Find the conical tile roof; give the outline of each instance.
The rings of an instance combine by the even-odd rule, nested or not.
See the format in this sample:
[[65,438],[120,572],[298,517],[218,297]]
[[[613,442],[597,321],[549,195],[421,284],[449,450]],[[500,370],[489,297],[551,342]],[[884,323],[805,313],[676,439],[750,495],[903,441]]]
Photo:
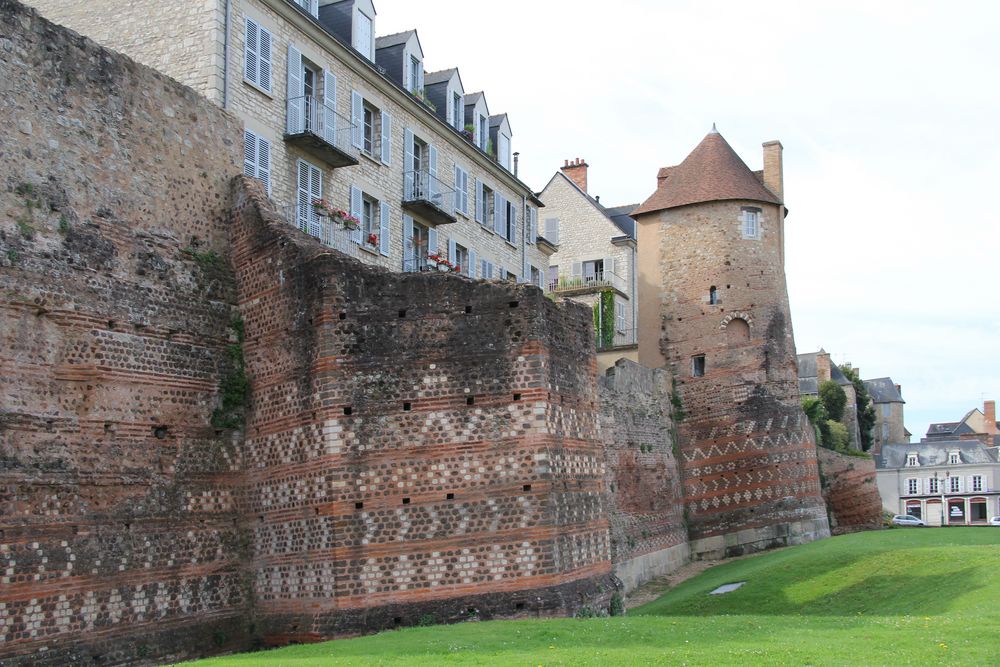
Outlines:
[[781,200],[758,179],[721,135],[713,129],[685,159],[681,164],[659,173],[668,177],[659,184],[656,191],[632,213],[633,217],[646,213],[693,204],[713,201],[738,199],[780,204]]

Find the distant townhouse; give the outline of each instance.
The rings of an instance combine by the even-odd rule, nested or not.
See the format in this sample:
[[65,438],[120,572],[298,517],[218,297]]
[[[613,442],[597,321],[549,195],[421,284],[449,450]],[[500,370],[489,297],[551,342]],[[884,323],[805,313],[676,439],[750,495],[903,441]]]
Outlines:
[[909,514],[925,520],[928,525],[985,525],[991,516],[1000,516],[1000,467],[996,447],[988,447],[976,440],[925,440],[919,443],[886,443],[876,458],[877,484],[886,511],[896,514]]
[[579,159],[567,162],[552,177],[539,195],[545,205],[541,230],[545,240],[557,245],[557,250],[550,256],[546,288],[555,295],[575,300],[595,308],[595,324],[597,328],[598,364],[602,369],[608,367],[621,357],[637,360],[636,242],[634,221],[628,214],[636,205],[607,208],[587,192],[588,163]]
[[851,447],[860,451],[861,444],[857,405],[857,395],[853,384],[832,360],[830,354],[821,348],[818,352],[797,354],[799,391],[800,396],[819,396],[819,386],[828,381],[834,381],[845,392],[846,400],[842,422],[848,430]]
[[551,246],[536,241],[539,200],[515,175],[509,121],[505,114],[490,115],[483,92],[467,95],[457,68],[425,73],[423,46],[415,30],[376,37],[376,12],[371,0],[177,0],[173,2],[123,3],[101,0],[67,4],[53,0],[33,0],[43,14],[186,83],[241,118],[245,124],[245,173],[259,180],[290,222],[328,245],[370,264],[406,271],[453,269],[474,278],[532,281],[542,287]]
[[864,380],[865,386],[871,398],[875,409],[876,419],[872,432],[873,439],[872,453],[877,454],[885,444],[894,443],[906,443],[910,441],[911,434],[904,426],[904,410],[905,402],[902,397],[901,386],[888,377]]
[[984,401],[983,409],[974,408],[968,412],[957,422],[931,423],[924,440],[930,441],[947,440],[977,440],[989,447],[995,447],[1000,446],[1000,423],[996,418],[996,403],[992,400]]

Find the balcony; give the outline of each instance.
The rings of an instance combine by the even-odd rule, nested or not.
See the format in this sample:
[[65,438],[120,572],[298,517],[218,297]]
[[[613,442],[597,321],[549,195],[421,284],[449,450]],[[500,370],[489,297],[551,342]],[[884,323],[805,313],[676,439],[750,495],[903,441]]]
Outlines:
[[303,150],[333,168],[359,165],[359,152],[352,142],[353,124],[320,99],[312,96],[306,96],[287,99],[287,120],[285,141]]
[[549,282],[548,291],[559,296],[569,297],[587,294],[613,289],[622,296],[628,297],[628,291],[627,282],[621,277],[614,273],[607,271],[601,271],[593,274],[578,276],[561,276],[556,280]]
[[288,223],[318,239],[322,244],[354,258],[360,258],[359,248],[362,238],[360,230],[349,229],[338,223],[328,216],[318,214],[312,205],[293,205],[282,207],[284,216]]
[[453,223],[457,221],[452,211],[452,205],[454,201],[454,189],[449,187],[439,179],[426,171],[406,171],[404,175],[404,192],[402,204],[403,208],[419,216],[428,223],[436,225]]
[[596,348],[598,352],[610,351],[625,348],[632,347],[637,345],[637,333],[635,329],[630,329],[626,330],[616,330],[610,335],[602,335],[599,331],[596,335]]

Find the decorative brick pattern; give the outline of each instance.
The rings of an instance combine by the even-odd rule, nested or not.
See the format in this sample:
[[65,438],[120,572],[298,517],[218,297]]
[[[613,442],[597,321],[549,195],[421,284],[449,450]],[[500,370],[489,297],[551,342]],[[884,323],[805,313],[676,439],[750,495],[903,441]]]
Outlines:
[[882,501],[877,485],[875,460],[852,456],[848,456],[823,448],[817,448],[823,494],[830,516],[831,529],[834,534],[840,534],[861,530],[880,528],[882,524]]

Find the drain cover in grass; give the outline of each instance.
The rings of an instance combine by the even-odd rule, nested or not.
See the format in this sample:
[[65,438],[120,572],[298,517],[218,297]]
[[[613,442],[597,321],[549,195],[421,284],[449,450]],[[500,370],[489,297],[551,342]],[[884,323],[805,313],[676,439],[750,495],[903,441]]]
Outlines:
[[732,583],[723,585],[715,589],[708,594],[712,595],[719,595],[731,592],[736,590],[743,586],[747,582],[742,581],[740,582]]

